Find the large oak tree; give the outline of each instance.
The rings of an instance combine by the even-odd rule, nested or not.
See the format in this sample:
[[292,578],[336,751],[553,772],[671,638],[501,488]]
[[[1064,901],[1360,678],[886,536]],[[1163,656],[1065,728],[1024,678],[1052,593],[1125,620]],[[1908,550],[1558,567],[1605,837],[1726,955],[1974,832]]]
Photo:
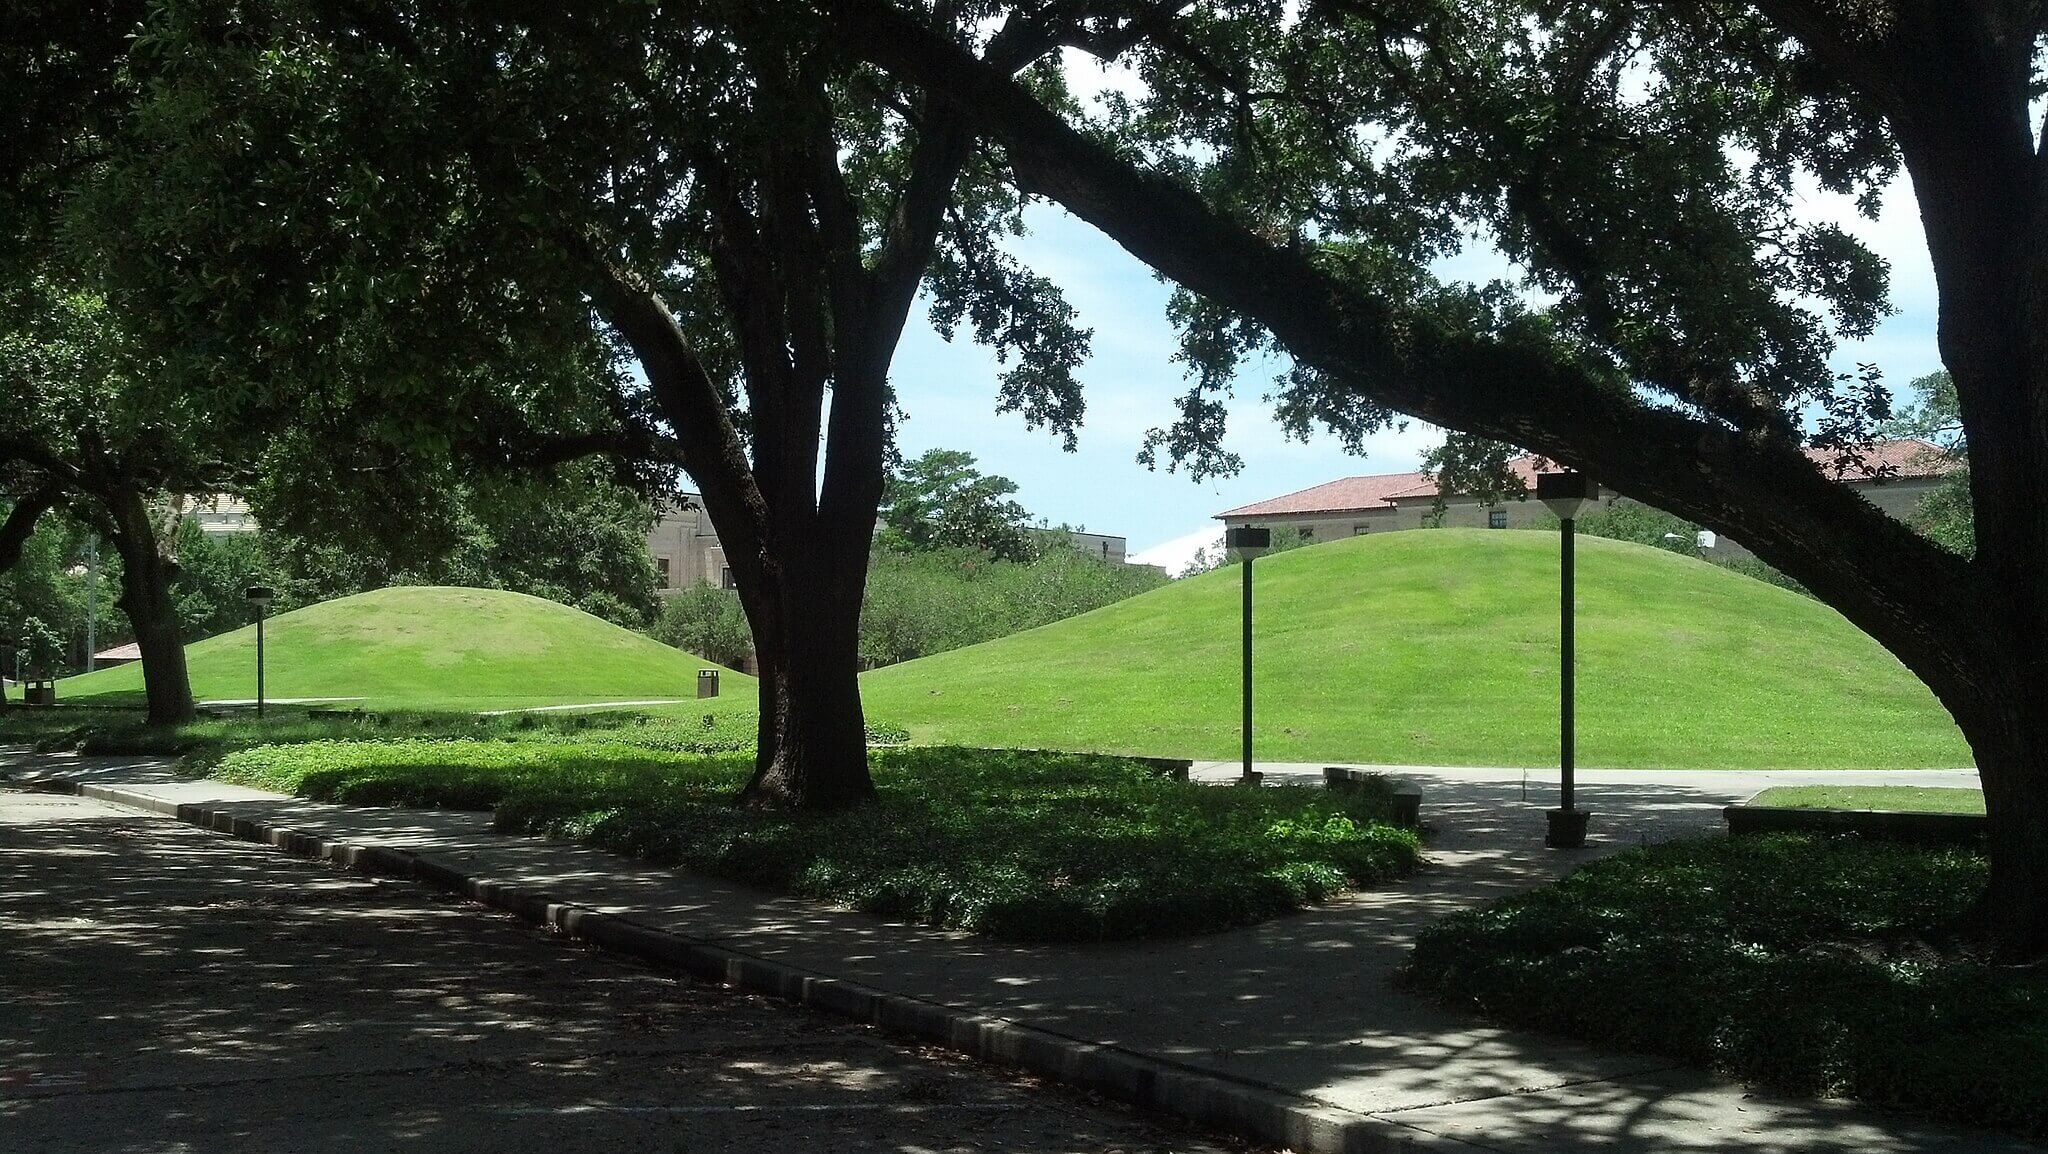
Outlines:
[[[1054,286],[1015,264],[997,241],[1020,226],[1018,197],[950,108],[841,53],[809,9],[722,0],[672,5],[550,6],[438,0],[349,6],[164,0],[150,5],[127,70],[139,98],[137,146],[112,163],[101,221],[128,237],[117,282],[186,359],[174,376],[182,387],[282,411],[331,405],[369,414],[386,438],[429,443],[460,434],[477,406],[535,410],[520,370],[598,341],[616,358],[590,421],[511,452],[513,465],[592,450],[679,463],[695,481],[738,584],[761,666],[759,756],[748,797],[766,804],[838,806],[871,796],[857,682],[859,608],[895,408],[887,376],[897,342],[922,287],[943,330],[964,324],[1006,358],[998,404],[1069,436],[1082,408],[1072,371],[1088,344]],[[1008,76],[1054,45],[1040,23],[1018,18],[983,48]],[[962,38],[990,13],[988,5],[952,5],[943,26]]]
[[[830,3],[848,48],[943,97],[1002,145],[1021,187],[1061,203],[1200,298],[1184,303],[1196,344],[1278,342],[1300,365],[1283,401],[1292,417],[1356,429],[1394,410],[1535,451],[1740,540],[1879,640],[1931,686],[1970,740],[1987,796],[1992,873],[1981,919],[2020,954],[2048,952],[2048,330],[2048,147],[2035,123],[2048,7],[2034,0],[1636,4],[1311,0],[1298,13],[1269,2],[1132,5],[1128,19],[1069,37],[1072,47],[1134,64],[1146,94],[1121,106],[1119,143],[937,35],[920,13],[875,0]],[[1878,187],[1901,165],[1917,196],[1939,287],[1939,343],[1970,443],[1977,552],[1962,558],[1885,516],[1801,451],[1816,442],[1848,459],[1887,404],[1867,372],[1839,382],[1825,368],[1831,332],[1864,333],[1883,309],[1883,266],[1840,230],[1799,221],[1794,198],[1815,185],[1875,201]],[[1550,303],[1532,304],[1508,290],[1440,284],[1428,264],[1475,227],[1520,263]],[[1208,397],[1199,381],[1176,446],[1197,453],[1214,423]]]

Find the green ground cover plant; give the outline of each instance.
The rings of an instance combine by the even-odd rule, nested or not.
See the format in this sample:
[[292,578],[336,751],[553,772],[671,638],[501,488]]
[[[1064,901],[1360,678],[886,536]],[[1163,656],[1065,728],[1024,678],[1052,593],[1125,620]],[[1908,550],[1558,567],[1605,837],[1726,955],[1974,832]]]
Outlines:
[[1797,786],[1768,788],[1749,800],[1748,804],[1778,807],[1960,813],[1985,813],[1982,790],[1971,788],[1896,786]]
[[[1445,529],[1369,535],[1292,550],[1255,562],[1255,755],[1262,759],[1460,765],[1547,766],[1556,758],[1557,542],[1550,534]],[[1578,734],[1582,764],[1626,768],[1888,768],[1968,766],[1971,753],[1953,721],[1925,686],[1886,651],[1824,604],[1693,558],[1626,542],[1588,538],[1578,544]],[[863,674],[868,708],[908,726],[920,742],[1058,748],[1199,758],[1234,758],[1238,749],[1240,571],[1233,565],[1034,630]]]
[[1417,859],[1416,835],[1377,820],[1385,813],[1385,788],[1350,796],[1303,788],[1212,787],[1169,780],[1126,758],[931,747],[878,750],[871,755],[880,801],[841,813],[772,812],[736,806],[732,800],[752,765],[746,756],[668,752],[594,737],[556,743],[466,739],[409,739],[257,747],[227,754],[215,771],[230,780],[340,803],[494,808],[499,829],[553,836],[890,917],[1018,940],[1105,940],[1208,932],[1283,915],[1352,887],[1368,886],[1408,871]]
[[1775,834],[1682,842],[1634,850],[1588,865],[1553,886],[1448,918],[1421,934],[1404,978],[1421,990],[1508,1023],[1679,1058],[1785,1093],[1845,1097],[2043,1136],[2048,1123],[2048,971],[1999,964],[1964,946],[1953,931],[1986,880],[1982,849],[1917,847],[1840,835]]
[[[0,743],[28,745],[41,750],[108,755],[182,755],[184,768],[196,773],[211,768],[227,751],[261,745],[282,747],[319,742],[380,742],[457,739],[547,747],[596,743],[650,751],[708,753],[752,750],[757,737],[757,714],[736,710],[652,713],[622,710],[494,715],[400,711],[390,713],[280,709],[260,720],[243,710],[231,716],[206,716],[175,727],[148,726],[139,710],[70,706],[52,709],[12,707],[0,713]],[[907,730],[886,722],[870,721],[867,726],[870,743],[891,744],[907,740]]]

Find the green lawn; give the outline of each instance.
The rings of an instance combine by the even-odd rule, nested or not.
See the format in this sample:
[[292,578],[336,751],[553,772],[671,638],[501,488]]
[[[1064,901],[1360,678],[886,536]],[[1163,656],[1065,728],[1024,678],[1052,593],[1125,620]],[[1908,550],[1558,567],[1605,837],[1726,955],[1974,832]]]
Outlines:
[[1955,933],[1989,873],[1982,849],[1918,847],[1841,835],[1772,834],[1674,843],[1632,850],[1585,866],[1555,885],[1448,918],[1420,934],[1405,977],[1447,1003],[1500,1020],[1713,1068],[1776,1091],[1860,1100],[2048,1137],[2048,971],[1986,959]]
[[[567,606],[522,594],[469,588],[397,587],[324,602],[275,617],[265,625],[266,694],[272,698],[360,698],[337,706],[422,711],[468,711],[663,699],[690,699],[685,713],[756,709],[755,681],[731,670],[721,671],[721,697],[701,703],[694,701],[696,672],[710,663]],[[186,651],[195,694],[202,700],[249,699],[255,695],[255,629],[251,627],[191,644]],[[66,679],[58,684],[59,702],[137,705],[142,699],[142,667],[131,664]]]
[[1878,810],[1980,814],[1986,812],[1981,790],[1968,788],[1895,786],[1802,786],[1769,788],[1749,800],[1751,805],[1802,808],[1856,810]]
[[215,770],[223,778],[322,800],[496,810],[498,828],[575,839],[619,852],[898,918],[1024,940],[1098,940],[1205,932],[1285,914],[1347,888],[1372,884],[1407,871],[1416,861],[1416,836],[1373,819],[1385,812],[1386,789],[1350,795],[1309,788],[1216,787],[1168,780],[1129,760],[1087,755],[920,748],[873,751],[871,758],[880,801],[843,813],[768,812],[732,804],[751,767],[751,758],[649,748],[632,728],[537,736],[527,740],[407,739],[264,746],[227,753]]
[[[1257,756],[1263,759],[1542,766],[1556,759],[1557,541],[1550,533],[1441,529],[1353,538],[1280,554],[1255,563]],[[1961,733],[1931,694],[1889,654],[1830,609],[1810,599],[1696,560],[1631,544],[1583,537],[1579,543],[1579,751],[1582,765],[1622,767],[1936,768],[1971,764]],[[1238,743],[1240,574],[1236,568],[1192,578],[1051,626],[864,674],[864,695],[871,711],[908,727],[917,741],[1063,748],[1207,758],[1234,757]]]

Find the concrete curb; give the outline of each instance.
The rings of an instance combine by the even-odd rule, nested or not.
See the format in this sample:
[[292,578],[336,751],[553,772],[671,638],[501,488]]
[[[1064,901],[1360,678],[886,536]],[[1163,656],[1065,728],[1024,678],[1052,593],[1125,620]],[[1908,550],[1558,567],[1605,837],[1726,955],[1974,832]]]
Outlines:
[[681,970],[699,978],[779,999],[947,1047],[972,1057],[1026,1070],[1046,1078],[1300,1154],[1469,1154],[1480,1147],[1305,1097],[1006,1019],[871,987],[725,948],[521,887],[480,878],[426,855],[385,847],[339,842],[244,817],[202,803],[179,803],[141,791],[56,777],[46,783],[73,794],[153,812],[234,837],[370,874],[415,879],[607,948]]

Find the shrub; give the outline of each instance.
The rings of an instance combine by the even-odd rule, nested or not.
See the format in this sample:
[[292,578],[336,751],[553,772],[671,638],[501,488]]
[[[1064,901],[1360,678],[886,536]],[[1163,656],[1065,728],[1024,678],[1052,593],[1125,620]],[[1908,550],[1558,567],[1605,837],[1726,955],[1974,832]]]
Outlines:
[[233,753],[221,763],[224,777],[324,800],[495,808],[498,828],[580,840],[619,852],[893,917],[1024,940],[1135,938],[1210,931],[1282,915],[1351,887],[1372,884],[1410,869],[1418,852],[1414,834],[1374,820],[1385,810],[1385,790],[1348,796],[1316,789],[1217,787],[1170,781],[1131,760],[1090,755],[917,748],[873,752],[878,802],[839,813],[767,812],[731,804],[752,768],[745,755],[674,753],[612,735],[552,741],[403,740],[268,747]]
[[1784,1091],[1864,1100],[2043,1134],[2048,1123],[2048,974],[1996,965],[1958,944],[1950,932],[1986,879],[1982,850],[1920,848],[1858,839],[1789,834],[1687,842],[1634,850],[1588,866],[1551,887],[1448,918],[1420,935],[1405,977],[1422,990],[1505,1021],[1676,1057]]

